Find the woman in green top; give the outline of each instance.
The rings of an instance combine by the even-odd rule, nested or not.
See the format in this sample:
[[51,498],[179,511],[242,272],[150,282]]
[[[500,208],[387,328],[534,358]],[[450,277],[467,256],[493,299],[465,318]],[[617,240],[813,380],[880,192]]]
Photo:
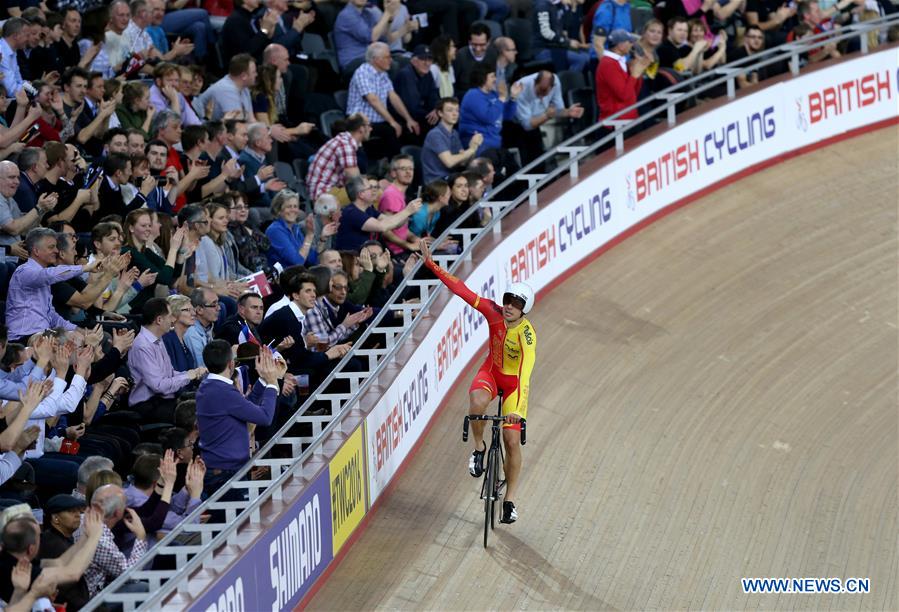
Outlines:
[[149,137],[150,126],[156,109],[149,103],[150,95],[148,86],[144,82],[130,81],[124,85],[123,90],[122,103],[116,107],[116,114],[123,129],[133,128],[142,131],[146,139]]
[[131,302],[131,311],[138,312],[147,300],[155,296],[157,286],[161,286],[165,289],[175,286],[176,280],[181,274],[185,259],[192,254],[192,249],[187,240],[187,233],[184,228],[180,228],[173,234],[166,258],[164,260],[148,247],[153,231],[153,224],[150,209],[140,209],[130,212],[124,222],[126,244],[121,251],[131,253],[132,257],[131,263],[141,271],[150,270],[157,273],[155,282],[151,285],[144,287]]

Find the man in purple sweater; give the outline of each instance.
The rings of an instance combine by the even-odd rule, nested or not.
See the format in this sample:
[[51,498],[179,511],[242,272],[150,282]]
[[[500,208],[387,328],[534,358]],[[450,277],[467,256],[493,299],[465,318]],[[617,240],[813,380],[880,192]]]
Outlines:
[[[231,347],[226,341],[219,339],[208,343],[202,353],[209,373],[198,389],[196,403],[200,447],[207,469],[204,481],[204,492],[208,497],[232,477],[250,460],[250,446],[249,423],[265,426],[272,424],[279,392],[279,380],[286,374],[287,365],[281,360],[276,361],[268,351],[262,350],[256,360],[255,366],[259,379],[246,398],[233,384],[235,365]],[[245,499],[246,492],[238,492],[233,496],[228,495],[221,497],[223,501]]]

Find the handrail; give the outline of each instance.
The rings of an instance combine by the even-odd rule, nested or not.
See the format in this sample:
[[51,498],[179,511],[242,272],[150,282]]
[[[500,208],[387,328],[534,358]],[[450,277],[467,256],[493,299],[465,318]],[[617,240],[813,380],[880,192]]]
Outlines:
[[[300,475],[307,462],[321,452],[321,444],[338,430],[348,412],[375,382],[392,357],[418,326],[422,318],[398,307],[398,299],[411,287],[419,287],[420,313],[426,313],[436,298],[439,281],[416,280],[414,272],[402,280],[387,304],[372,321],[356,344],[360,346],[374,333],[387,333],[389,347],[380,354],[368,354],[370,370],[349,376],[351,394],[326,393],[325,388],[339,378],[350,359],[361,354],[357,348],[344,356],[323,382],[259,451],[225,484],[147,552],[141,565],[123,573],[87,604],[84,610],[93,610],[103,603],[122,603],[125,610],[146,610],[160,605],[198,570],[209,563],[213,552],[227,544],[235,544],[237,530],[248,521],[258,523],[262,504],[273,498],[279,499],[287,482]],[[800,74],[799,55],[836,41],[859,37],[862,54],[868,51],[867,34],[899,23],[899,13],[879,19],[845,26],[839,33],[824,33],[764,51],[678,83],[583,130],[542,155],[505,180],[477,207],[471,207],[434,241],[437,246],[453,235],[462,238],[463,248],[459,255],[435,255],[435,259],[447,261],[450,273],[471,257],[472,250],[485,236],[500,228],[503,218],[521,203],[537,204],[536,193],[566,171],[576,178],[580,163],[614,140],[619,155],[623,149],[624,132],[666,113],[669,126],[675,125],[678,103],[721,85],[727,85],[729,98],[735,98],[736,75],[789,60],[792,74]],[[325,424],[290,466],[272,461],[267,455],[279,444],[289,444],[297,450],[303,442],[286,434],[296,423],[310,423],[315,428]],[[479,208],[494,208],[494,217],[483,229],[476,231],[461,227]],[[147,569],[159,554],[174,555],[182,559],[177,572]],[[200,532],[202,546],[178,554],[177,537]],[[493,197],[521,180],[529,185],[511,201],[495,202]],[[116,593],[118,589],[133,580],[150,580],[150,593]],[[267,466],[272,470],[272,480],[242,481],[254,467]],[[249,489],[251,500],[246,502],[221,502],[222,496],[234,489]],[[331,401],[332,414],[328,416],[306,416],[314,401]],[[200,516],[211,510],[225,510],[225,523],[199,524]],[[632,121],[621,121],[620,117],[629,112],[658,102],[663,103]],[[402,332],[384,325],[390,311],[400,312],[403,320]],[[544,163],[561,154],[568,154],[569,158],[547,172],[535,172]],[[578,145],[603,127],[612,128],[612,132],[588,145]],[[318,474],[302,474],[302,479],[311,483]]]

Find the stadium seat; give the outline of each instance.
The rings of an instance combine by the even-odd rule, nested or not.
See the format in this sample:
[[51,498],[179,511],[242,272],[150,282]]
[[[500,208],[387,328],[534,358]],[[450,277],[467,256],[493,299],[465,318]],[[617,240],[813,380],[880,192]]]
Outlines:
[[565,91],[566,103],[569,106],[578,103],[584,108],[584,115],[579,119],[571,121],[574,134],[577,133],[594,124],[597,119],[597,111],[594,94],[593,90],[584,86],[583,88],[573,89]]
[[329,62],[336,73],[339,73],[336,52],[327,48],[324,39],[320,36],[314,33],[304,32],[301,43],[303,52],[310,56],[311,58],[325,60]]
[[343,111],[337,110],[328,110],[321,114],[320,118],[321,128],[326,137],[330,139],[333,135],[332,130],[333,125],[336,121],[344,119],[346,115]]
[[503,36],[503,31],[502,27],[500,23],[496,21],[487,19],[483,19],[475,22],[471,25],[482,24],[487,26],[490,30],[490,37],[492,41],[499,37]]
[[340,110],[346,112],[347,105],[348,99],[348,90],[339,90],[334,93],[334,98]]
[[567,92],[572,90],[585,88],[587,85],[583,73],[579,71],[567,70],[559,71],[558,75],[562,91]]

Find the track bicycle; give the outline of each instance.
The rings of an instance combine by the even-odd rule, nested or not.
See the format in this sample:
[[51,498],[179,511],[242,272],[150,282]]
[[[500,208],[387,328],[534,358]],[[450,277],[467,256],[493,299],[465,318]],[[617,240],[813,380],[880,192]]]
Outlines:
[[[489,532],[495,528],[495,506],[506,483],[499,478],[500,470],[503,465],[503,454],[501,440],[501,424],[507,419],[502,413],[502,394],[500,393],[498,399],[498,415],[466,415],[464,418],[462,442],[468,442],[469,423],[474,420],[491,421],[491,442],[486,454],[486,462],[483,475],[484,479],[482,484],[480,498],[485,501],[484,547],[487,547]],[[526,420],[521,418],[520,442],[523,446],[526,442]]]

